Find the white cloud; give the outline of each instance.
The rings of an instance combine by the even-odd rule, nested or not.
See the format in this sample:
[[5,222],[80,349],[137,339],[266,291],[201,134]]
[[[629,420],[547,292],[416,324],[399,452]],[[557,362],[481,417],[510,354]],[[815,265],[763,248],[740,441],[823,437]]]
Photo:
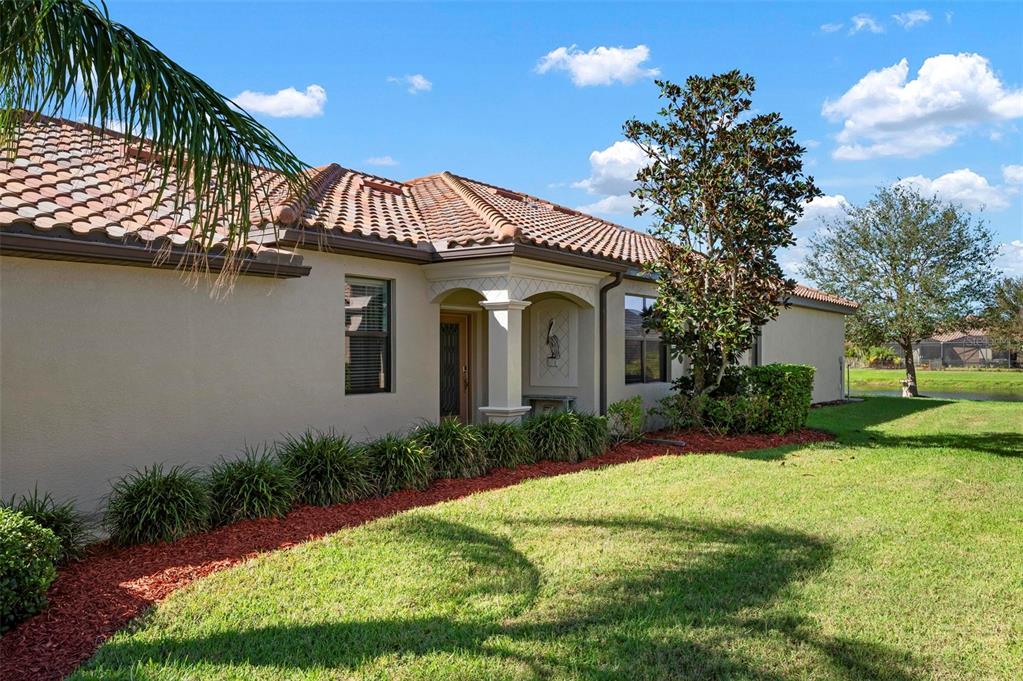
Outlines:
[[827,229],[830,224],[845,217],[850,206],[845,196],[839,195],[825,195],[817,197],[810,202],[803,204],[804,213],[793,229],[797,241],[796,245],[778,251],[777,256],[779,263],[788,276],[799,278],[799,269],[809,253],[809,238],[820,230]]
[[273,94],[245,90],[233,99],[236,104],[251,113],[259,113],[274,117],[299,117],[308,118],[322,115],[327,98],[325,89],[319,85],[313,84],[307,87],[303,93],[292,87],[285,88]]
[[627,194],[623,195],[615,195],[607,196],[593,203],[582,205],[576,209],[584,213],[598,215],[618,216],[625,215],[632,216],[634,213],[634,209],[638,202],[634,198]]
[[838,146],[833,153],[834,158],[842,160],[860,160],[883,156],[916,157],[954,144],[962,133],[972,127],[985,123],[993,123],[1023,116],[1023,90],[1008,90],[992,69],[987,59],[978,54],[939,55],[924,60],[914,80],[908,80],[909,66],[906,58],[889,67],[870,72],[838,99],[825,101],[822,112],[829,120],[843,123],[843,128],[837,136]]
[[1023,276],[1023,240],[1016,239],[999,245],[999,252],[995,259],[994,263],[995,269],[1000,269],[1005,276],[1016,277]]
[[407,92],[414,95],[420,92],[427,92],[432,90],[432,82],[421,74],[412,74],[399,77],[392,76],[387,79],[390,82],[403,84],[407,86]]
[[649,161],[646,153],[637,145],[630,141],[620,140],[605,149],[593,151],[589,157],[591,169],[590,177],[572,184],[575,187],[585,189],[589,194],[604,195],[616,195],[626,194],[634,188],[636,173]]
[[820,30],[824,33],[833,33],[838,31],[843,28],[844,24],[840,22],[836,23],[827,23],[820,26]]
[[635,178],[637,173],[648,161],[646,153],[637,145],[630,141],[620,140],[602,150],[594,150],[589,157],[591,172],[589,177],[573,183],[572,187],[586,190],[588,194],[604,197],[596,201],[577,208],[582,212],[602,214],[632,215],[636,202],[628,193],[636,186]]
[[884,27],[869,14],[860,14],[851,18],[851,27],[849,32],[850,36],[865,30],[871,33],[878,34],[884,32]]
[[[1018,188],[1010,185],[993,185],[984,177],[967,168],[963,168],[932,179],[920,175],[905,178],[896,183],[912,186],[925,195],[935,195],[943,200],[958,203],[970,210],[1003,210],[1009,207],[1013,195],[1018,192]],[[1014,173],[1010,170],[1006,177]],[[1006,166],[1010,169],[1015,166]]]
[[389,155],[381,156],[371,157],[366,159],[366,164],[373,166],[396,166],[400,163]]
[[844,195],[838,194],[836,195],[822,195],[803,205],[804,213],[793,229],[797,233],[817,230],[835,220],[844,217],[851,206]]
[[1023,184],[1023,165],[1006,165],[1001,167],[1004,182],[1010,185],[1019,185]]
[[927,11],[922,9],[919,9],[893,15],[892,18],[903,28],[908,30],[918,25],[929,22],[932,18],[931,14]]
[[554,70],[570,72],[572,81],[577,87],[608,85],[618,82],[628,84],[640,79],[654,77],[661,72],[656,68],[645,68],[641,65],[649,59],[650,52],[647,46],[642,44],[632,48],[599,46],[586,52],[581,51],[574,45],[567,47],[559,47],[545,55],[537,64],[536,71],[541,74]]

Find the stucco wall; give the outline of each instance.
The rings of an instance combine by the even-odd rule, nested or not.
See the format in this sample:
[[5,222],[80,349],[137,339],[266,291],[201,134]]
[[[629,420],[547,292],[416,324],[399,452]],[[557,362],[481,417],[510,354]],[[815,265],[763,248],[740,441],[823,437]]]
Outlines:
[[[539,395],[572,396],[576,398],[575,407],[577,411],[596,412],[599,408],[599,371],[597,337],[598,314],[594,308],[582,305],[555,294],[541,294],[530,299],[533,304],[524,311],[523,320],[522,364],[522,395]],[[574,338],[564,336],[562,350],[567,362],[573,354],[575,366],[570,379],[561,382],[545,381],[552,385],[538,385],[533,382],[534,343],[537,339],[536,331],[538,323],[542,332],[547,317],[537,310],[544,310],[545,305],[535,306],[545,301],[553,301],[553,306],[573,310],[576,317]],[[541,355],[546,355],[546,346],[538,349]]]
[[669,393],[671,385],[670,380],[682,375],[685,369],[680,363],[672,361],[667,382],[651,383],[633,383],[629,384],[625,383],[624,332],[625,317],[624,310],[624,297],[628,294],[656,296],[657,289],[655,284],[645,281],[626,279],[620,285],[608,291],[607,300],[608,356],[607,368],[608,376],[607,395],[608,404],[637,395],[641,396],[645,407],[654,407],[658,400]]
[[842,363],[844,352],[844,315],[834,312],[793,306],[782,310],[777,319],[765,325],[762,334],[761,363],[788,363],[812,365],[816,368],[813,395],[813,402],[823,402],[841,399],[843,395]]
[[[302,279],[277,281],[241,276],[228,300],[211,300],[203,286],[193,291],[174,271],[0,257],[0,489],[4,497],[38,487],[60,498],[78,497],[81,508],[94,509],[112,479],[133,467],[160,461],[201,466],[238,453],[245,443],[259,443],[308,426],[339,429],[363,440],[438,414],[438,306],[430,302],[422,272],[416,265],[307,252],[313,275]],[[344,275],[394,279],[395,337],[393,393],[345,396],[344,390]]]

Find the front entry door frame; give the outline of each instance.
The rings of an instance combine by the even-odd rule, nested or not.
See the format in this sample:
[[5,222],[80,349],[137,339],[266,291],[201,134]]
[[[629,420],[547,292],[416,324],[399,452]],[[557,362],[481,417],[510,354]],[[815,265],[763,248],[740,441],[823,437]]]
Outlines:
[[[458,324],[458,369],[459,411],[457,415],[460,421],[469,424],[471,412],[472,374],[472,344],[471,340],[472,326],[472,317],[467,313],[443,312],[440,316],[440,324]],[[445,370],[441,359],[441,371]],[[443,386],[443,375],[441,379]]]

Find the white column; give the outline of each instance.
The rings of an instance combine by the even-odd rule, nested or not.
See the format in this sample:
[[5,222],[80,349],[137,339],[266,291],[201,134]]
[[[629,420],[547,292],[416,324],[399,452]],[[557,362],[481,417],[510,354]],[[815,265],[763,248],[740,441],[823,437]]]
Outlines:
[[522,378],[522,311],[531,303],[518,300],[501,301],[483,301],[479,304],[488,311],[488,405],[480,407],[481,414],[490,422],[515,422],[529,411],[530,407],[522,404],[521,382]]

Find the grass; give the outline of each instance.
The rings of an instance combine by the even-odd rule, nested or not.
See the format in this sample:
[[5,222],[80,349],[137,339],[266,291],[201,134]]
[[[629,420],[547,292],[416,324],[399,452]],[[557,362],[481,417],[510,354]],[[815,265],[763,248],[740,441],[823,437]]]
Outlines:
[[838,433],[839,442],[742,454],[668,457],[534,481],[385,519],[258,559],[194,583],[105,644],[75,679],[293,679],[382,678],[609,679],[625,678],[738,679],[1013,679],[1023,667],[1023,504],[1023,409],[1017,404],[874,398],[857,404],[814,410],[810,424]]
[[[917,370],[917,378],[921,393],[925,395],[928,390],[940,392],[966,392],[1023,393],[1023,370],[967,370],[951,369],[942,371]],[[851,391],[866,390],[899,390],[906,373],[901,369],[870,369],[861,368],[850,370]]]

